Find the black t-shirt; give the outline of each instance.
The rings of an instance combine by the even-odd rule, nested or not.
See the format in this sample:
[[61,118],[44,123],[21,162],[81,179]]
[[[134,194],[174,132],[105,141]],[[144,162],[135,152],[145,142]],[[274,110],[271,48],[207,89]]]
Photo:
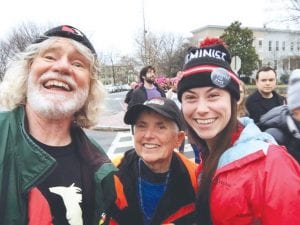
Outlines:
[[73,143],[65,146],[49,146],[42,143],[38,141],[33,138],[33,139],[40,147],[54,158],[56,159],[57,165],[50,175],[37,186],[41,192],[45,197],[50,205],[54,225],[79,225],[83,224],[82,209],[82,191],[81,168],[80,160]]
[[254,92],[254,93],[249,96],[246,100],[245,105],[249,114],[249,117],[253,119],[255,123],[259,123],[260,117],[269,111],[273,108],[277,106],[282,105],[285,103],[285,98],[279,95],[275,92],[273,90],[273,94],[272,98],[265,98],[257,91]]
[[277,99],[273,94],[272,98],[263,98],[261,99],[262,103],[265,107],[265,112],[267,112],[273,108],[277,106],[278,106],[278,101]]

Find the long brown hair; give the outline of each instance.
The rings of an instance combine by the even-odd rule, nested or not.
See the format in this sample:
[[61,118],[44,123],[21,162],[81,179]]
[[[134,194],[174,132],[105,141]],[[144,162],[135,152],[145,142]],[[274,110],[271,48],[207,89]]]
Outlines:
[[237,108],[237,115],[238,119],[240,117],[246,116],[248,114],[247,112],[247,108],[246,110],[245,104],[247,92],[245,84],[241,79],[239,82],[240,88],[242,88],[242,89],[244,93],[243,92],[243,96],[242,98],[242,93],[239,94],[241,94],[240,96],[240,100],[236,103],[238,103]]
[[231,96],[231,117],[228,123],[224,129],[217,135],[217,140],[209,151],[205,141],[195,136],[196,134],[190,127],[192,135],[196,137],[195,138],[202,147],[200,150],[202,154],[203,168],[200,179],[200,183],[196,202],[197,222],[198,225],[208,225],[212,224],[210,210],[210,197],[211,189],[213,181],[213,177],[217,168],[218,163],[219,159],[224,152],[230,147],[232,135],[235,131],[237,126],[237,103],[235,99]]

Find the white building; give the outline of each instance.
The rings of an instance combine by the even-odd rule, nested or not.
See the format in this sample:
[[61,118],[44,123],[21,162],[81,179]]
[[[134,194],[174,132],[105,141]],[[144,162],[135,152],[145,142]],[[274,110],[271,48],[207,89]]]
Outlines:
[[[300,30],[294,31],[296,30],[282,29],[260,28],[249,27],[247,28],[253,31],[254,40],[253,45],[256,49],[256,53],[259,55],[260,63],[259,67],[263,65],[268,66],[275,68],[279,77],[284,74],[290,74],[291,71],[297,68],[300,68]],[[226,28],[226,26],[221,26],[209,25],[190,31],[193,35],[192,39],[194,43],[198,43],[206,37],[208,36],[213,37],[217,37],[221,36]]]

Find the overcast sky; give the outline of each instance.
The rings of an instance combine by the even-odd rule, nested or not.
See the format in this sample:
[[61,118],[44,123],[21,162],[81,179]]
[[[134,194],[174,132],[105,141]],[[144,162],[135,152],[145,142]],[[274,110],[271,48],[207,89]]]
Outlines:
[[188,36],[190,35],[190,31],[208,25],[222,25],[227,26],[235,20],[242,22],[242,26],[255,27],[261,27],[269,20],[270,10],[269,3],[277,0],[184,0],[79,0],[50,0],[46,1],[38,0],[6,0],[1,3],[0,24],[0,38],[2,39],[10,30],[23,22],[30,22],[42,25],[50,23],[55,25],[68,24],[73,26],[83,31],[90,39],[98,51],[107,52],[118,52],[121,54],[131,54],[134,43],[134,39],[143,27],[143,7],[144,9],[145,21],[146,29],[155,32],[173,32]]

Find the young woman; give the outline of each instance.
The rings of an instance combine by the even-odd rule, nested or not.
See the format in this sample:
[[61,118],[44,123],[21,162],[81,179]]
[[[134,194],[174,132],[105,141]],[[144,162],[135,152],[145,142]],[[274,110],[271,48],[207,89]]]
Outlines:
[[190,132],[201,147],[201,156],[202,160],[198,170],[199,188],[197,202],[198,224],[231,225],[238,225],[261,224],[265,225],[300,224],[299,212],[300,208],[300,168],[296,161],[289,155],[285,149],[275,144],[274,139],[269,134],[261,132],[253,122],[246,117],[238,120],[237,113],[237,102],[240,97],[239,80],[230,67],[231,58],[225,44],[219,39],[205,39],[199,47],[190,49],[186,57],[182,78],[178,86],[178,97],[182,104],[182,111]]

